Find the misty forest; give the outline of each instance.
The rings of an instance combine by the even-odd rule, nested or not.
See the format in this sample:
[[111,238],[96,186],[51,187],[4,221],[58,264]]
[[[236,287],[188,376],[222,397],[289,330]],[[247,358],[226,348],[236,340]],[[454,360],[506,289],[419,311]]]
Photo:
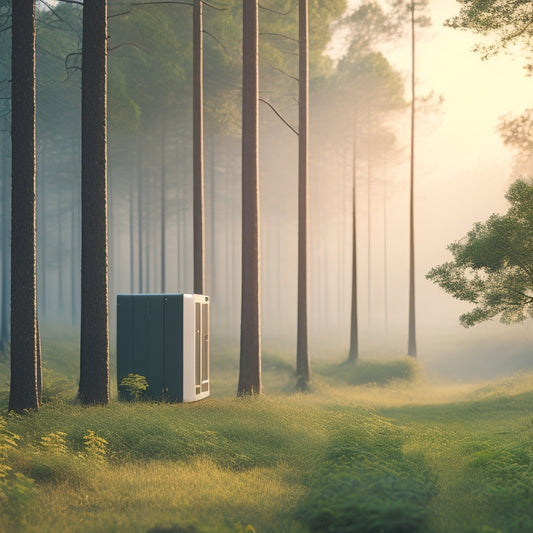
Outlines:
[[77,532],[258,533],[262,532],[447,533],[521,533],[533,531],[533,111],[533,4],[523,1],[471,0],[0,0],[0,532]]

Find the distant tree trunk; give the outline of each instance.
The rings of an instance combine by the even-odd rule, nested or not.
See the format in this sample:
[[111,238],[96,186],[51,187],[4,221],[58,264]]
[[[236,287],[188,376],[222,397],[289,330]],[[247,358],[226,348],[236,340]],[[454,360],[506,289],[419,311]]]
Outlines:
[[129,181],[129,256],[130,289],[130,293],[134,293],[134,226],[134,218],[133,185],[133,181],[131,178]]
[[[72,325],[79,323],[79,281],[80,245],[80,193],[79,186],[80,184],[78,180],[73,180],[71,191],[71,239],[70,262],[71,290],[71,319]],[[79,162],[79,141],[78,132],[72,134],[73,146],[73,154],[75,161],[74,168],[77,169]]]
[[242,124],[242,278],[241,311],[240,364],[238,395],[260,394],[262,389],[261,376],[260,296],[260,250],[259,239],[260,233],[259,200],[258,153],[258,0],[243,0],[243,101]]
[[307,389],[310,377],[310,368],[308,346],[307,299],[307,265],[308,201],[308,123],[309,71],[308,48],[308,0],[299,0],[299,147],[299,151],[298,219],[298,277],[297,332],[297,386],[301,389]]
[[83,9],[82,86],[82,252],[81,264],[81,343],[79,397],[83,404],[106,404],[109,400],[109,347],[108,302],[107,225],[107,141],[106,137],[107,89],[107,0],[92,0],[85,3]]
[[146,292],[150,293],[152,285],[151,273],[152,261],[151,261],[154,244],[151,238],[152,234],[152,209],[155,203],[155,194],[154,187],[155,185],[153,176],[150,173],[148,181],[148,191],[145,200],[146,223],[142,223],[146,231],[144,244],[145,252],[145,276],[144,287]]
[[214,133],[211,138],[210,170],[211,186],[211,214],[210,229],[211,235],[210,240],[211,244],[210,257],[210,271],[209,275],[210,285],[210,295],[211,301],[216,300],[218,296],[217,291],[218,287],[217,282],[217,254],[216,221],[216,191],[216,167],[215,163],[216,159],[216,138]]
[[77,210],[78,200],[77,189],[74,183],[71,190],[71,222],[70,235],[71,239],[70,248],[70,258],[71,298],[71,320],[73,325],[77,322],[75,322],[77,315],[76,298],[77,282],[76,284],[77,274],[77,270],[76,251],[78,239],[77,231],[78,227],[78,214]]
[[1,290],[2,297],[0,309],[1,316],[0,327],[0,350],[6,355],[6,351],[9,339],[9,282],[10,278],[9,269],[9,254],[10,244],[9,233],[10,229],[9,212],[9,196],[8,159],[9,143],[7,125],[6,126],[6,131],[3,132],[2,161],[2,231],[1,235],[2,241],[2,267]]
[[38,163],[39,171],[39,178],[37,182],[38,189],[37,194],[39,198],[40,208],[38,212],[38,226],[40,234],[40,247],[41,251],[39,268],[40,282],[38,283],[40,290],[39,296],[40,296],[39,304],[42,318],[46,319],[48,311],[47,267],[48,256],[47,249],[46,212],[47,200],[46,169],[46,143],[44,140],[40,146],[39,159]]
[[137,207],[138,241],[138,289],[139,293],[143,293],[143,232],[144,228],[143,219],[143,205],[142,198],[143,200],[142,157],[142,138],[139,138],[138,156],[137,193]]
[[64,297],[63,285],[64,281],[63,276],[63,247],[62,224],[62,189],[60,185],[57,191],[57,252],[56,256],[58,263],[57,273],[58,279],[58,306],[57,317],[63,317]]
[[415,266],[414,237],[414,145],[415,123],[415,1],[411,1],[411,60],[412,64],[411,81],[411,90],[412,94],[411,107],[411,140],[410,163],[410,223],[409,270],[409,320],[408,343],[408,355],[417,357],[416,338],[415,307],[415,279],[414,270]]
[[368,322],[370,335],[372,332],[371,328],[372,324],[372,259],[371,253],[372,251],[372,220],[371,216],[372,212],[372,160],[371,162],[372,152],[371,123],[371,105],[368,106],[367,123],[368,160],[368,185],[367,208],[368,227],[367,228],[367,246],[368,294],[367,298],[368,312]]
[[359,355],[358,320],[357,285],[357,237],[356,214],[356,125],[355,112],[354,114],[353,145],[352,174],[352,274],[351,297],[351,317],[350,340],[350,347],[348,361],[353,363],[357,362]]
[[383,163],[384,167],[383,190],[383,242],[384,286],[384,325],[385,341],[387,341],[388,333],[388,235],[387,198],[387,176],[386,174],[387,166],[385,155]]
[[18,2],[12,2],[12,119],[11,125],[12,139],[12,210],[11,261],[11,379],[9,403],[9,409],[20,413],[25,409],[39,409],[38,374],[38,346],[36,262],[36,172],[35,91],[35,1]]
[[198,294],[205,294],[205,259],[204,198],[204,137],[203,114],[203,29],[202,0],[194,0],[193,29],[193,211],[194,227],[193,231],[194,237],[194,292]]
[[161,119],[161,134],[162,132],[161,141],[161,263],[160,267],[161,283],[161,292],[165,294],[166,287],[165,283],[166,279],[166,124],[164,116]]

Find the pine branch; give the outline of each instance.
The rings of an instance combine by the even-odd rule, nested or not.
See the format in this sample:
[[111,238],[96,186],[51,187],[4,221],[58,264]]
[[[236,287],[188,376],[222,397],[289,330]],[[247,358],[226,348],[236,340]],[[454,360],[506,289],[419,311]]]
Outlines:
[[259,100],[267,105],[290,130],[297,135],[299,135],[299,133],[282,115],[277,111],[273,105],[266,100],[261,98],[259,98]]

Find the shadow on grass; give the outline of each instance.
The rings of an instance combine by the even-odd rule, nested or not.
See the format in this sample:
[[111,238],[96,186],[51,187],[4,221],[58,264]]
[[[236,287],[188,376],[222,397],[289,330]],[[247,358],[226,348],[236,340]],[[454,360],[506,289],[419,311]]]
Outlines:
[[352,385],[359,385],[374,384],[383,385],[396,380],[412,381],[418,377],[420,373],[420,368],[418,363],[415,359],[406,356],[388,360],[378,360],[374,361],[366,360],[360,360],[356,363],[346,362],[339,364],[318,365],[315,370],[316,374]]

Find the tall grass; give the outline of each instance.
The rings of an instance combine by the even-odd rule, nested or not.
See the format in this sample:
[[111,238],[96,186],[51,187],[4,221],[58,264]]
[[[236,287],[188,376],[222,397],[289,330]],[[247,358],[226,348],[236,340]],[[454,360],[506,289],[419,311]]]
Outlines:
[[133,403],[113,402],[107,407],[82,408],[74,400],[75,378],[59,374],[60,365],[51,364],[49,370],[59,383],[39,412],[7,416],[0,433],[17,441],[0,453],[5,482],[0,493],[0,531],[78,532],[109,531],[196,533],[325,532],[513,532],[533,530],[532,455],[533,375],[477,387],[437,388],[421,379],[417,364],[409,359],[379,362],[362,361],[356,366],[317,365],[310,394],[294,393],[295,376],[291,360],[267,354],[264,367],[267,395],[254,398],[235,398],[237,356],[213,354],[213,397],[195,404]]

